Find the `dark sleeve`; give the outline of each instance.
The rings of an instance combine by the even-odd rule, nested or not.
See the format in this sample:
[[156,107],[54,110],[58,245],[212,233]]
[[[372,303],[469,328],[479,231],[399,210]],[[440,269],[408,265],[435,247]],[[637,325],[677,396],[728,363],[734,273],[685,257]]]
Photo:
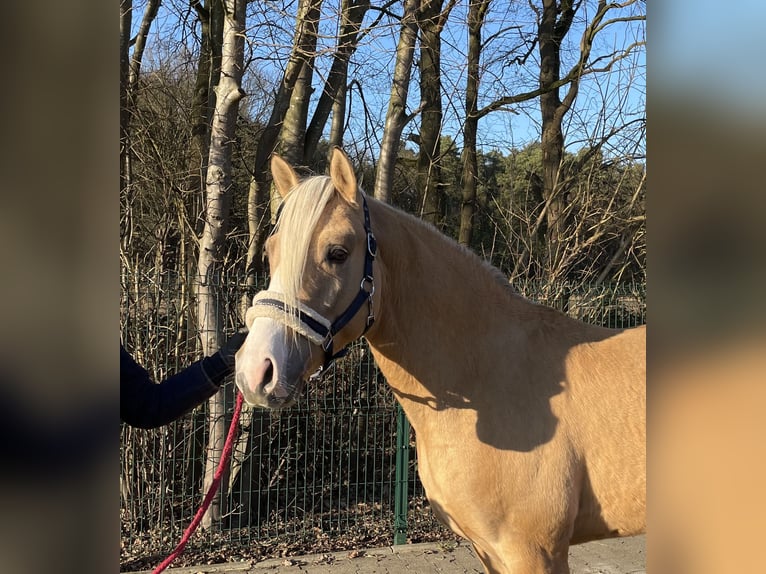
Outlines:
[[178,418],[216,393],[222,381],[233,369],[227,366],[218,353],[194,363],[182,371],[168,378],[159,384],[154,383],[146,370],[138,364],[124,348],[120,345],[120,417],[122,421],[132,426],[143,428],[155,428],[169,423]]

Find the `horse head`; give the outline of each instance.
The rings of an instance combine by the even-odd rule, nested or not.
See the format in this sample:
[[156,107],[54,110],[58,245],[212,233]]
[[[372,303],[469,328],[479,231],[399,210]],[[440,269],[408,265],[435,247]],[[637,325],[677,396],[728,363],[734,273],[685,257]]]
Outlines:
[[246,316],[249,335],[236,356],[236,383],[248,404],[271,408],[284,408],[294,403],[311,374],[326,368],[348,344],[361,337],[372,324],[379,304],[375,297],[376,243],[371,230],[366,198],[358,186],[351,163],[343,151],[336,147],[331,158],[330,176],[316,176],[300,181],[294,169],[279,156],[272,156],[271,167],[274,183],[283,200],[275,228],[265,245],[271,276],[268,288],[255,296]]

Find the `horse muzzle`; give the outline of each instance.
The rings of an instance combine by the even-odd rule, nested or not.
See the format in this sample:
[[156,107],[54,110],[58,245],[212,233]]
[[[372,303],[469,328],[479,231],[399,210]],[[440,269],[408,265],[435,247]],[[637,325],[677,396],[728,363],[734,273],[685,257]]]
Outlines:
[[244,399],[249,405],[272,409],[279,409],[291,406],[296,401],[306,382],[301,378],[294,379],[290,382],[277,380],[273,378],[274,369],[270,361],[266,360],[254,372],[246,373],[240,370],[236,374],[236,384],[242,394]]
[[287,407],[294,403],[304,387],[311,355],[311,343],[302,337],[295,337],[284,325],[267,318],[257,318],[251,325],[249,334],[245,342],[236,354],[236,372],[235,381],[245,400],[249,405],[273,409]]

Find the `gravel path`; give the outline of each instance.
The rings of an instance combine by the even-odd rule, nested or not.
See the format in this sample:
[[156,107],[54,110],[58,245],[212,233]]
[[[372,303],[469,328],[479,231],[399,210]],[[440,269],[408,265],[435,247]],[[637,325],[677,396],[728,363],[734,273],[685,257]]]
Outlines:
[[[171,568],[165,571],[174,574],[484,574],[481,565],[468,544],[452,544],[424,543],[380,548],[357,551],[310,555],[281,559],[271,559],[253,564],[248,562],[177,568]],[[645,574],[645,535],[630,538],[612,539],[573,546],[570,550],[570,562],[571,574]],[[139,574],[150,574],[150,570]]]

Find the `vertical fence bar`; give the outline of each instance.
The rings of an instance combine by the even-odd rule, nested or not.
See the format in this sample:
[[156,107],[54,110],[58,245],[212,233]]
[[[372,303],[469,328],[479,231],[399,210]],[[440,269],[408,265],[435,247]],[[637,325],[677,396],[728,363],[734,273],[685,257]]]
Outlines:
[[409,470],[410,424],[400,404],[398,402],[396,406],[397,415],[396,448],[395,492],[394,501],[395,505],[394,512],[394,545],[407,544],[407,515],[409,494],[408,489]]

